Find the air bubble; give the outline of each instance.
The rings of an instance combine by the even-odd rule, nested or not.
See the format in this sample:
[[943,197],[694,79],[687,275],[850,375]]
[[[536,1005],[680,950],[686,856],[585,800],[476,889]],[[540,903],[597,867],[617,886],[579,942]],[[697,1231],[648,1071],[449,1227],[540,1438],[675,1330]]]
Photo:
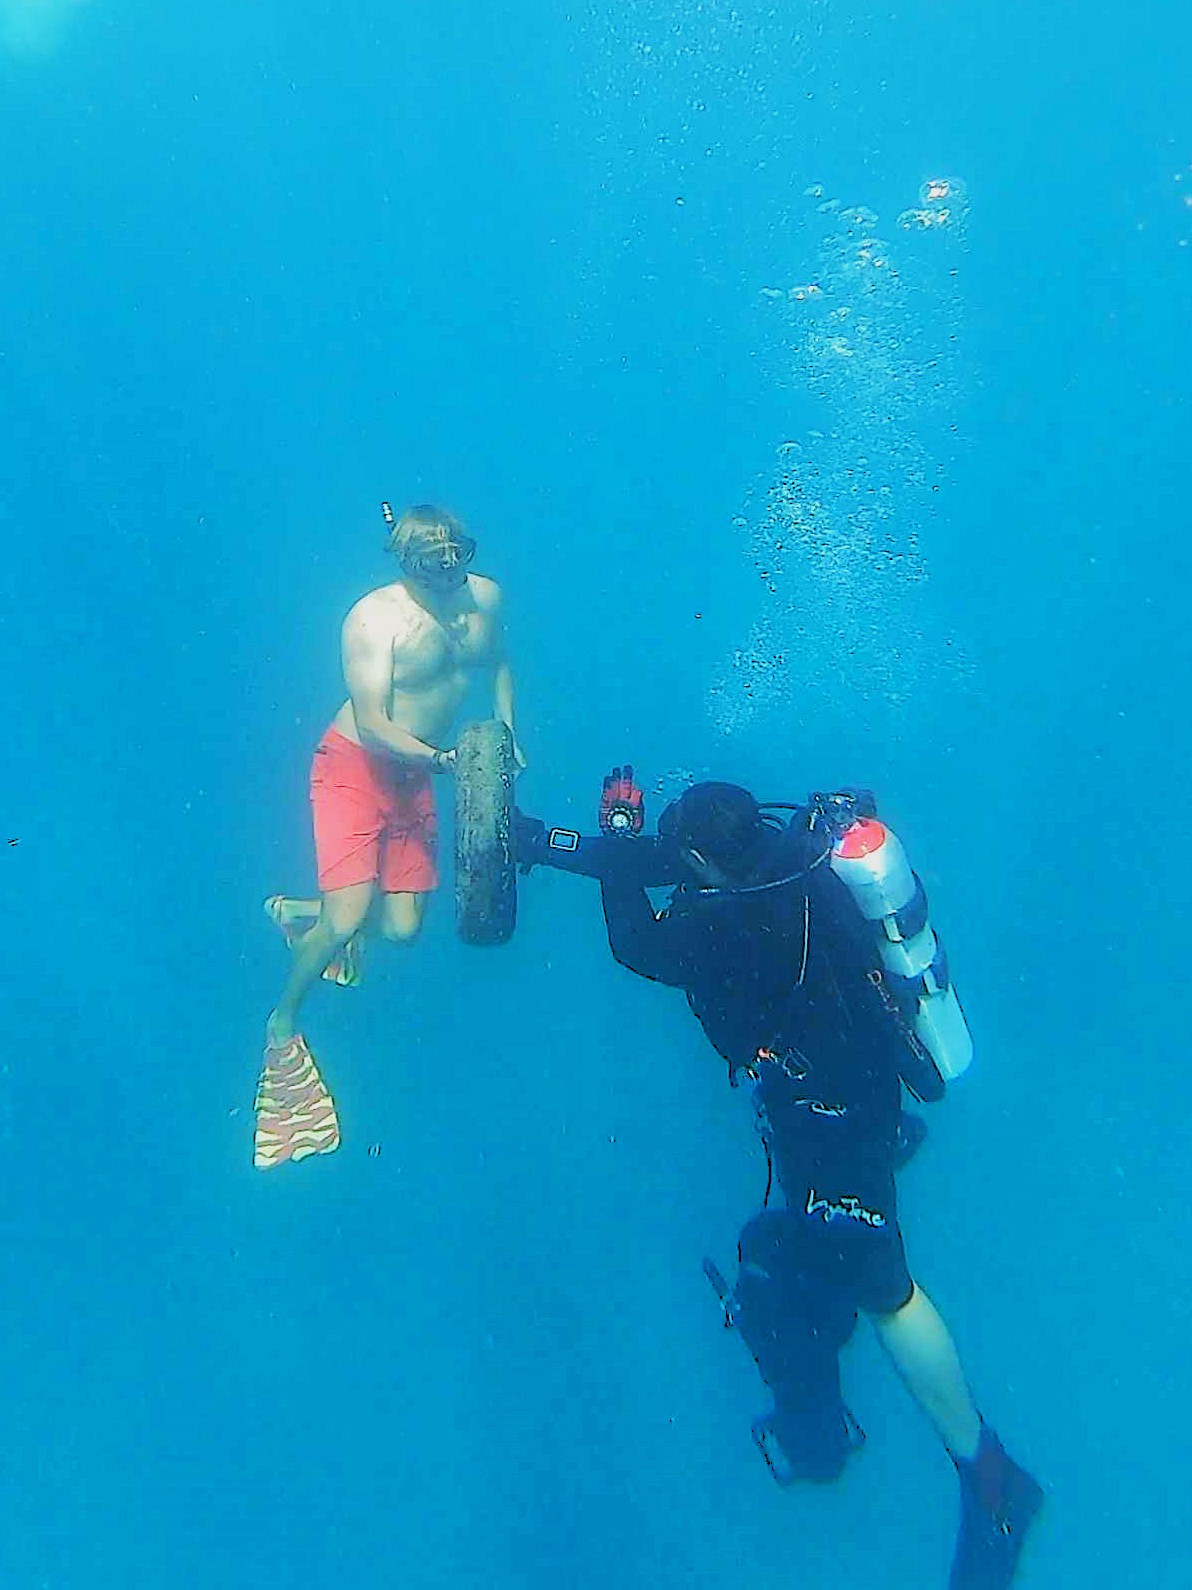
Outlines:
[[[875,211],[827,198],[818,183],[805,192],[819,238],[814,271],[784,291],[766,289],[773,311],[768,324],[786,326],[783,379],[802,382],[819,412],[819,424],[799,441],[788,437],[777,449],[771,477],[748,506],[741,540],[765,589],[747,639],[733,651],[708,691],[709,712],[723,733],[739,733],[751,724],[798,721],[805,702],[837,699],[842,688],[863,705],[860,717],[896,732],[925,690],[960,678],[964,671],[932,626],[920,594],[927,573],[920,549],[920,528],[937,509],[941,467],[930,451],[931,430],[956,396],[955,362],[960,309],[955,274],[934,264],[941,246],[950,251],[962,242],[968,200],[958,179],[933,177],[923,187],[920,203],[899,213],[895,228],[883,229]],[[809,315],[807,305],[819,303],[826,312]]]
[[854,225],[867,228],[876,225],[878,218],[877,214],[871,210],[859,207],[855,208],[842,209],[839,213],[840,219]]
[[963,205],[966,200],[965,184],[960,179],[944,177],[929,178],[920,188],[919,193],[920,203],[924,205],[947,203],[954,205]]
[[936,226],[939,221],[939,213],[933,210],[919,208],[903,210],[899,215],[896,223],[900,229],[905,231],[928,230]]

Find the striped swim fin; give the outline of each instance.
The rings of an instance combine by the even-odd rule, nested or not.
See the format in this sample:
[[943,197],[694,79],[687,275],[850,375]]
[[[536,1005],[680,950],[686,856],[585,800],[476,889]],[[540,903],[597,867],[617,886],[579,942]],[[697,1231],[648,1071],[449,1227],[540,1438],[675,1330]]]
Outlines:
[[300,1033],[283,1046],[266,1050],[255,1099],[254,1167],[268,1170],[288,1160],[298,1161],[310,1155],[330,1153],[340,1146],[340,1131],[333,1100],[321,1078],[305,1038]]

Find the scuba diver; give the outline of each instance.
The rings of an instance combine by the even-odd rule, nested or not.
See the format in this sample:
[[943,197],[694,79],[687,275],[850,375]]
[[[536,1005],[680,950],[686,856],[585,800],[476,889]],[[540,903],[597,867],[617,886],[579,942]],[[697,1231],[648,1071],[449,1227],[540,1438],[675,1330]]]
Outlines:
[[[772,1410],[753,1425],[753,1437],[777,1482],[834,1480],[865,1437],[841,1396],[838,1355],[865,1311],[898,1372],[945,1445],[960,1476],[961,1514],[950,1590],[1003,1590],[1013,1579],[1026,1532],[1044,1501],[1040,1484],[1009,1457],[973,1402],[950,1331],[908,1269],[898,1222],[894,1175],[925,1135],[922,1119],[902,1110],[902,1089],[924,1102],[936,1101],[971,1057],[971,1040],[928,915],[926,897],[896,837],[878,819],[872,793],[852,789],[813,795],[800,805],[763,805],[739,785],[696,783],[661,813],[656,839],[644,836],[644,799],[628,765],[604,779],[597,835],[585,836],[515,814],[516,857],[524,872],[539,864],[599,879],[611,952],[627,970],[682,991],[735,1085],[750,1085],[771,1174],[763,1209],[741,1230],[735,1286],[707,1259],[705,1270],[773,1396]],[[646,889],[671,886],[669,907],[656,913]],[[769,1203],[774,1180],[783,1194],[782,1208]]]

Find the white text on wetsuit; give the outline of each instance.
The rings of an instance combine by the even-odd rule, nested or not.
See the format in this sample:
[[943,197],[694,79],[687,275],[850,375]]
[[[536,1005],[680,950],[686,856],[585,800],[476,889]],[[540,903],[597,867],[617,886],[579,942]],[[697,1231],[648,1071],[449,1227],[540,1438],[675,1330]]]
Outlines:
[[805,1212],[809,1215],[821,1215],[826,1224],[838,1218],[845,1218],[866,1224],[873,1227],[885,1227],[885,1217],[879,1212],[870,1210],[861,1205],[858,1199],[850,1195],[844,1196],[838,1201],[818,1197],[812,1187],[809,1191]]

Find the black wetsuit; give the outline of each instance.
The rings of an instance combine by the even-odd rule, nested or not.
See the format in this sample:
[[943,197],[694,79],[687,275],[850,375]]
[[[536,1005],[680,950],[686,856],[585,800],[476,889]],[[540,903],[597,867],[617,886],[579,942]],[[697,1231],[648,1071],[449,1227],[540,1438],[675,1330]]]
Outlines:
[[[913,1292],[897,1220],[894,1166],[904,1147],[900,1075],[909,1072],[923,1097],[939,1096],[921,1072],[924,1058],[871,979],[880,962],[873,933],[828,865],[829,840],[801,809],[789,828],[770,832],[744,890],[701,890],[671,842],[610,836],[591,839],[521,821],[518,857],[600,879],[610,946],[618,962],[642,976],[680,989],[735,1080],[744,1073],[752,1077],[758,1124],[787,1207],[762,1209],[740,1232],[738,1280],[730,1292],[713,1265],[708,1269],[775,1399],[771,1413],[754,1423],[754,1437],[779,1481],[835,1479],[862,1435],[841,1399],[838,1353],[855,1326],[858,1309],[893,1313]],[[645,888],[676,884],[668,910],[657,916]]]

